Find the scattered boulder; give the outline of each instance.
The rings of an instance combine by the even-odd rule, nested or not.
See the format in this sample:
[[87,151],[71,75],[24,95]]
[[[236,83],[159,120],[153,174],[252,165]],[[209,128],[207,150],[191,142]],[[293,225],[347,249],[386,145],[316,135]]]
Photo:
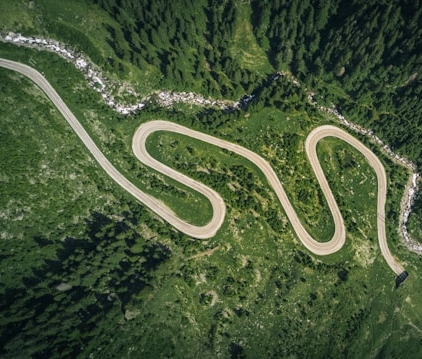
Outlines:
[[131,320],[135,318],[140,315],[140,311],[141,310],[137,309],[132,310],[126,309],[125,314],[125,316],[124,314],[126,320]]
[[67,283],[63,282],[57,286],[56,287],[57,290],[61,292],[64,292],[69,290],[72,289],[72,285],[71,285]]

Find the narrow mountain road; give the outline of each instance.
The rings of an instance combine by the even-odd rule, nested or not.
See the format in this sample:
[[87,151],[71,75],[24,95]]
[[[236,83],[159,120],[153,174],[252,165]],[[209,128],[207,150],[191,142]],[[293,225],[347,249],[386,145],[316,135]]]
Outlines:
[[310,133],[305,144],[305,149],[312,167],[327,201],[329,207],[333,216],[335,227],[334,235],[330,241],[321,243],[312,238],[302,224],[275,172],[267,161],[252,151],[238,145],[185,127],[168,121],[151,121],[140,126],[133,137],[132,148],[137,158],[142,162],[162,173],[193,188],[207,197],[213,202],[212,198],[207,193],[210,189],[201,183],[197,182],[156,160],[146,151],[145,142],[150,134],[157,131],[169,131],[185,135],[231,151],[246,158],[257,166],[264,174],[269,184],[274,190],[288,217],[297,235],[307,249],[318,255],[326,255],[334,253],[341,249],[345,241],[346,234],[342,216],[327,181],[317,157],[316,148],[318,141],[325,137],[337,137],[348,143],[360,151],[366,158],[376,173],[378,182],[377,222],[378,228],[378,238],[382,254],[394,272],[398,275],[404,271],[403,267],[394,259],[388,248],[385,229],[386,176],[384,168],[380,161],[371,151],[355,138],[346,132],[334,126],[320,126]]
[[377,223],[378,238],[382,254],[393,271],[398,275],[402,274],[404,270],[391,254],[388,248],[385,227],[385,209],[387,182],[384,168],[379,160],[373,153],[354,137],[339,128],[332,126],[321,126],[312,131],[306,140],[305,149],[333,216],[335,231],[330,241],[321,243],[313,239],[302,225],[281,184],[275,172],[266,160],[252,151],[233,143],[166,121],[152,121],[141,125],[135,133],[132,144],[133,151],[140,161],[162,173],[169,176],[201,193],[208,198],[212,205],[213,211],[213,217],[207,225],[200,227],[189,224],[177,217],[170,209],[154,198],[141,191],[122,175],[109,161],[102,153],[79,122],[45,78],[38,72],[30,67],[16,62],[0,59],[0,66],[19,72],[33,81],[41,88],[55,105],[97,161],[110,177],[139,201],[148,207],[177,229],[195,238],[208,238],[215,235],[223,223],[226,210],[224,202],[218,193],[206,186],[174,170],[151,157],[144,146],[148,136],[155,131],[169,131],[179,133],[237,153],[255,164],[266,175],[269,185],[273,188],[291,223],[297,235],[307,249],[318,255],[325,255],[333,253],[341,249],[344,244],[346,235],[342,216],[320,165],[316,152],[316,145],[320,139],[330,136],[340,138],[356,148],[364,155],[376,173],[378,181]]
[[[222,224],[225,216],[225,207],[224,202],[220,196],[214,191],[207,188],[207,191],[201,191],[211,202],[213,210],[213,216],[210,222],[206,225],[202,227],[194,226],[185,222],[175,215],[169,208],[165,206],[159,201],[145,193],[139,189],[122,175],[109,161],[97,146],[58,94],[45,78],[36,70],[26,65],[5,59],[0,59],[0,66],[20,73],[35,82],[50,99],[54,104],[96,160],[111,178],[139,201],[144,204],[176,228],[190,236],[201,239],[214,236]],[[189,186],[191,184],[185,183]]]

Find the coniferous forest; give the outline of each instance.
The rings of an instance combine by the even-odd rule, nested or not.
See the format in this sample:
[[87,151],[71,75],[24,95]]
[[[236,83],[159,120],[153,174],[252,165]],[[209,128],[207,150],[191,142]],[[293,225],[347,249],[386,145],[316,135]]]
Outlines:
[[70,5],[85,7],[98,18],[86,21],[60,16],[59,6],[48,0],[33,1],[33,12],[39,19],[21,27],[28,34],[48,34],[85,52],[101,67],[122,76],[132,74],[132,65],[144,72],[154,77],[153,89],[168,87],[175,90],[194,90],[211,96],[237,99],[241,96],[252,92],[259,82],[277,71],[288,70],[320,95],[328,104],[333,103],[350,119],[376,131],[395,149],[419,163],[421,156],[419,143],[422,111],[421,97],[422,33],[422,4],[418,1],[327,1],[323,0],[291,1],[204,1],[182,0],[178,1],[88,0],[73,0]]
[[[395,148],[418,163],[422,157],[420,144],[422,109],[421,97],[422,47],[422,4],[418,1],[268,1],[250,1],[250,8],[248,12],[240,10],[238,1],[162,1],[117,1],[97,0],[97,4],[106,11],[120,26],[108,27],[108,41],[117,58],[143,68],[151,65],[162,73],[163,83],[182,88],[200,88],[211,95],[236,98],[243,94],[251,92],[255,83],[270,73],[282,70],[290,70],[295,76],[315,90],[329,103],[334,102],[343,114],[355,121],[375,130]],[[256,60],[243,58],[239,53],[250,45],[247,39],[239,38],[236,33],[240,28],[250,26],[259,46],[270,65],[256,70]],[[122,62],[116,61],[117,71]],[[330,87],[342,89],[337,91]]]

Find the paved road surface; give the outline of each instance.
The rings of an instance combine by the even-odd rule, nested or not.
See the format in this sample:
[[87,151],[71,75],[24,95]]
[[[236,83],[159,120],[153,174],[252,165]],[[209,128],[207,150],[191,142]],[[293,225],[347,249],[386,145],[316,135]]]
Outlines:
[[3,59],[0,59],[0,66],[7,68],[20,73],[32,80],[40,87],[55,105],[97,161],[110,177],[133,196],[179,230],[193,237],[202,239],[214,236],[223,222],[225,215],[225,207],[224,202],[216,192],[209,189],[204,193],[211,201],[213,209],[213,216],[210,222],[206,226],[200,227],[191,225],[183,221],[172,212],[169,208],[165,206],[159,201],[140,190],[120,173],[110,162],[100,150],[67,106],[45,78],[37,71],[23,64]]
[[194,238],[208,238],[214,236],[221,226],[224,220],[226,208],[223,200],[218,193],[204,185],[164,165],[151,157],[146,150],[145,143],[148,136],[155,131],[171,131],[186,135],[234,152],[248,159],[261,169],[280,201],[296,233],[306,248],[318,255],[325,255],[337,252],[345,243],[345,228],[341,214],[321,167],[316,154],[316,145],[320,139],[328,136],[340,138],[356,148],[364,155],[376,173],[378,181],[377,222],[378,230],[378,238],[382,254],[393,271],[398,275],[404,271],[403,267],[397,262],[388,249],[385,228],[386,175],[383,165],[373,153],[354,137],[339,128],[332,126],[321,126],[312,131],[306,140],[305,149],[333,216],[335,227],[334,235],[330,241],[322,243],[315,241],[304,228],[288,198],[276,174],[268,162],[255,153],[243,147],[167,121],[152,121],[141,125],[135,133],[132,144],[133,151],[140,161],[162,173],[169,176],[201,193],[210,200],[213,210],[213,217],[207,225],[201,227],[195,226],[185,222],[178,217],[167,207],[159,201],[143,192],[136,187],[121,174],[117,170],[102,153],[79,122],[52,87],[39,72],[25,65],[0,58],[0,66],[19,72],[34,81],[46,94],[56,106],[97,161],[112,179],[137,199],[179,230]]

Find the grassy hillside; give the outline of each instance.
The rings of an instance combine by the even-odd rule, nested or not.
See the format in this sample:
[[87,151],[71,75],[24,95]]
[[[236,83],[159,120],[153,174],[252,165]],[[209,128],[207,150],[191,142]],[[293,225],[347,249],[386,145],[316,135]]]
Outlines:
[[[210,240],[198,241],[176,231],[127,195],[104,174],[42,93],[27,80],[3,68],[0,72],[0,226],[1,230],[0,261],[0,356],[7,358],[25,357],[246,358],[268,357],[273,358],[418,358],[421,354],[422,310],[418,303],[422,293],[421,258],[405,249],[397,233],[399,205],[408,174],[361,137],[386,165],[388,180],[387,226],[389,247],[411,275],[399,289],[395,289],[395,277],[381,255],[375,235],[375,176],[359,153],[337,140],[325,139],[318,147],[318,154],[345,219],[348,232],[345,248],[335,254],[322,258],[307,251],[297,239],[280,205],[259,171],[248,161],[200,142],[166,132],[155,133],[147,143],[149,151],[160,160],[219,191],[226,201],[228,214],[220,231]],[[206,221],[210,214],[209,204],[200,196],[136,163],[130,149],[132,135],[139,124],[152,119],[167,119],[240,144],[264,156],[275,169],[308,231],[324,242],[334,231],[331,217],[303,151],[303,140],[314,127],[334,121],[308,104],[306,88],[296,86],[283,76],[272,82],[264,81],[277,70],[289,70],[318,92],[317,101],[336,101],[356,122],[375,128],[396,148],[418,161],[419,145],[410,145],[394,134],[403,129],[420,145],[418,115],[420,101],[414,99],[420,89],[417,5],[339,1],[328,7],[325,2],[273,1],[83,1],[2,1],[0,5],[0,30],[55,37],[87,53],[111,77],[132,83],[141,94],[157,89],[193,90],[205,95],[236,98],[253,90],[257,98],[245,109],[229,113],[181,106],[173,108],[148,107],[142,112],[127,117],[111,112],[74,67],[54,54],[0,43],[0,56],[31,63],[43,72],[113,164],[140,187],[149,191],[191,222]],[[384,48],[361,46],[357,38],[380,35]],[[373,66],[356,63],[366,50],[371,53]],[[382,87],[376,89],[374,77],[383,75],[383,69],[389,69]],[[421,211],[417,208],[411,224],[416,235]],[[352,50],[349,60],[338,58],[343,46]],[[365,26],[367,15],[375,24]]]

